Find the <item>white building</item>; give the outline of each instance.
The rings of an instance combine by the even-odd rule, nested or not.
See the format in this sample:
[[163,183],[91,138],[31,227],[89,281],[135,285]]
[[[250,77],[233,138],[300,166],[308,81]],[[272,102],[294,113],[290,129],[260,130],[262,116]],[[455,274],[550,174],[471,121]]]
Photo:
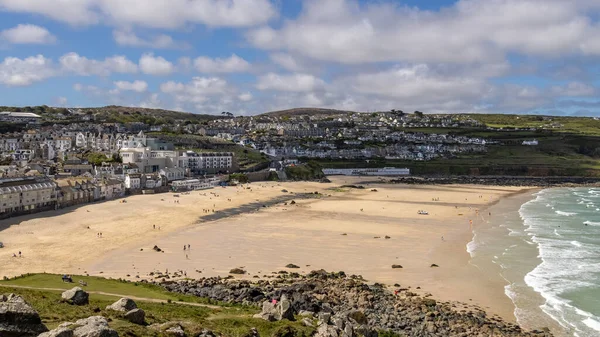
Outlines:
[[176,180],[180,180],[185,178],[185,169],[181,168],[165,168],[160,170],[160,175],[164,177],[170,182]]
[[526,140],[522,142],[522,145],[531,146],[536,146],[540,143],[535,139],[533,140]]
[[55,149],[58,151],[67,151],[71,149],[72,145],[72,139],[69,137],[59,137],[54,140],[55,145]]
[[137,173],[133,174],[126,174],[125,177],[125,188],[130,189],[140,189],[141,187],[141,174]]
[[225,152],[204,152],[198,153],[191,151],[180,151],[177,160],[177,166],[188,170],[196,174],[223,172],[231,171],[233,167],[233,153]]
[[6,122],[21,123],[38,123],[42,117],[36,114],[28,112],[8,112],[0,112],[0,121]]

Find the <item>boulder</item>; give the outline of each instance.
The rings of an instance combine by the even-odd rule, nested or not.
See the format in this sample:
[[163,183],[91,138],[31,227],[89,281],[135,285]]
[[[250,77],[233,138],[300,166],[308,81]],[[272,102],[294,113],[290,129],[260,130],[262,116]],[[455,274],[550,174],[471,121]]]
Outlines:
[[145,323],[145,312],[141,309],[137,308],[127,312],[124,316],[125,319],[132,323],[142,325]]
[[403,267],[403,266],[398,264],[394,264],[390,267],[392,267],[392,269],[402,269]]
[[85,305],[89,304],[89,294],[79,287],[75,287],[62,293],[62,299],[68,303],[70,304],[77,305]]
[[72,337],[74,336],[74,332],[70,329],[65,327],[59,327],[55,329],[48,332],[43,333],[38,336],[39,337]]
[[284,294],[279,302],[277,304],[267,301],[263,301],[262,309],[261,313],[255,315],[252,317],[263,319],[269,321],[279,321],[283,319],[294,320],[294,313],[291,302],[287,298]]
[[20,296],[13,294],[0,297],[0,336],[5,337],[22,337],[37,336],[41,333],[49,331],[41,321],[39,314]]
[[128,298],[122,298],[105,308],[108,310],[112,310],[124,312],[128,312],[132,310],[137,308],[137,307],[136,303],[132,300]]
[[240,268],[234,268],[229,271],[230,274],[237,274],[242,275],[246,273],[246,271]]
[[180,325],[176,325],[166,330],[165,331],[166,334],[170,336],[179,337],[183,337],[185,336],[185,332],[181,326]]
[[101,316],[93,316],[85,319],[81,319],[75,322],[74,327],[74,337],[118,337],[118,333],[114,330],[109,327],[107,319]]
[[285,266],[287,267],[285,268],[295,269],[300,268],[300,267],[294,264],[289,264]]

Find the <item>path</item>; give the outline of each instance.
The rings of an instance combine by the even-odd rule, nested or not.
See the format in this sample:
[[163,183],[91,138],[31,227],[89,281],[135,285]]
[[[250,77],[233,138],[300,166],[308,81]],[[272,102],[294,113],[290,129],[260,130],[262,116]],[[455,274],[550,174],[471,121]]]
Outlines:
[[[123,297],[131,299],[137,301],[159,303],[163,303],[168,301],[164,300],[152,298],[148,298],[117,294],[98,291],[85,291],[90,294],[107,295],[105,296]],[[4,287],[7,288],[30,289],[31,290],[54,291],[58,291],[63,292],[68,289],[54,288],[32,287],[27,286],[11,285],[4,285],[0,284],[0,288]],[[204,307],[214,309],[223,309],[219,306],[199,303],[187,302],[175,301],[171,301],[171,303],[200,307]]]

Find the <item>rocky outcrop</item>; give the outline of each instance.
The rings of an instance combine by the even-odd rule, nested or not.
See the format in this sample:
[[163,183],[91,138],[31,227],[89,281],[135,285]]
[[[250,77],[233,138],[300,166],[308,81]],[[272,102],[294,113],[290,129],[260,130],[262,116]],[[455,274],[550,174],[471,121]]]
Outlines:
[[130,322],[136,324],[143,325],[145,322],[145,313],[142,309],[136,308],[125,313],[124,318],[128,320]]
[[289,319],[294,315],[302,313],[301,324],[315,328],[318,337],[339,337],[376,336],[378,331],[387,331],[402,336],[426,337],[459,336],[485,336],[494,335],[508,337],[530,337],[552,336],[548,333],[538,331],[526,332],[516,325],[506,322],[496,316],[491,317],[478,307],[437,301],[427,297],[421,297],[406,288],[397,287],[391,290],[381,284],[367,285],[360,276],[347,276],[344,272],[330,273],[322,271],[312,271],[308,276],[301,276],[296,273],[278,274],[276,278],[260,280],[254,283],[244,280],[209,278],[163,283],[164,288],[171,291],[208,298],[222,302],[252,304],[263,310],[255,317],[268,320]]
[[131,299],[127,298],[122,298],[107,307],[106,306],[106,310],[111,310],[124,312],[128,312],[132,310],[137,308],[137,306],[135,302]]
[[60,327],[58,328],[41,334],[37,337],[74,337],[74,331],[66,327]]
[[59,327],[55,329],[40,335],[40,337],[118,337],[118,333],[109,327],[107,319],[101,316],[93,316],[88,318],[77,320],[75,323],[69,322],[62,323]]
[[294,312],[290,302],[284,294],[280,301],[272,300],[274,301],[264,301],[262,305],[262,309],[261,313],[254,315],[255,318],[260,318],[269,321],[279,321],[283,319],[294,320]]
[[68,303],[75,305],[85,305],[89,304],[89,294],[79,287],[75,287],[62,293],[62,299]]
[[41,333],[48,331],[45,325],[43,324],[39,315],[22,297],[14,294],[0,296],[0,336],[5,337],[22,337],[37,336]]

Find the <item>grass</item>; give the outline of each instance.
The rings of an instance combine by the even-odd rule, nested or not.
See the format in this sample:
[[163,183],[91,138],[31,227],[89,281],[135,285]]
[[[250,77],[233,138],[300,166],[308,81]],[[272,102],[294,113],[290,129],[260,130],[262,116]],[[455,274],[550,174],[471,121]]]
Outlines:
[[[133,324],[123,319],[122,313],[104,309],[109,305],[116,301],[115,297],[90,293],[90,304],[85,306],[75,306],[62,302],[60,292],[44,290],[11,288],[10,285],[67,289],[74,285],[62,283],[59,275],[45,274],[34,274],[6,281],[0,281],[0,293],[15,293],[21,295],[40,315],[44,324],[51,330],[64,322],[73,322],[79,319],[97,315],[109,318],[109,325],[118,332],[120,336],[164,336],[163,332],[149,328],[150,324],[182,324],[188,336],[195,336],[203,329],[209,329],[224,336],[242,337],[247,335],[252,327],[256,328],[261,336],[292,337],[310,336],[313,332],[312,328],[306,327],[297,321],[268,322],[261,319],[256,319],[251,316],[260,311],[256,308],[233,305],[211,308],[164,302],[136,301],[137,305],[146,312],[147,325],[143,326]],[[85,290],[125,294],[123,295],[159,299],[191,300],[191,296],[168,293],[159,287],[94,277],[74,276],[74,281],[81,279],[89,283]],[[293,335],[286,335],[290,330]]]
[[[119,280],[90,276],[72,276],[74,283],[66,283],[61,280],[61,275],[41,273],[42,274],[30,274],[7,280],[0,281],[0,287],[10,287],[11,285],[38,288],[54,288],[67,290],[79,285],[79,280],[86,282],[87,286],[81,287],[88,291],[95,291],[120,295],[125,294],[128,296],[168,301],[168,300],[175,301],[206,304],[212,304],[216,302],[205,299],[187,295],[168,292],[159,286],[140,282],[130,282]],[[105,296],[112,298],[111,296]]]

